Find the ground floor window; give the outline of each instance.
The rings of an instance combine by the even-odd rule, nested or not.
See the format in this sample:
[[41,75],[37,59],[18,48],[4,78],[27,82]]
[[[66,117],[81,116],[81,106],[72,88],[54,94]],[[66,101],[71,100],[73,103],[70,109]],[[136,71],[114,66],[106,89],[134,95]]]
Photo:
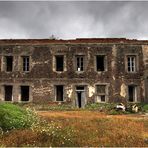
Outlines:
[[55,87],[56,91],[56,101],[63,101],[64,100],[64,96],[63,87],[64,89],[63,85],[58,85]]
[[21,101],[29,101],[29,86],[21,86]]
[[5,101],[12,101],[12,94],[13,86],[11,85],[8,85],[4,86],[5,97]]
[[106,102],[107,92],[107,86],[105,85],[96,85],[96,102]]
[[128,88],[128,101],[131,102],[135,102],[137,99],[137,87],[132,85],[129,85]]

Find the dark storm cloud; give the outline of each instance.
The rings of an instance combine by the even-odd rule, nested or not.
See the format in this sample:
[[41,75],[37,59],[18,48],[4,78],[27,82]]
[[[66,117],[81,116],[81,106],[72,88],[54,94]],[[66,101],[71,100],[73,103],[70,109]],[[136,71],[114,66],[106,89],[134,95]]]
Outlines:
[[90,37],[122,37],[144,39],[148,39],[148,6],[148,2],[100,2],[39,2],[6,2],[0,1],[0,38],[47,38],[53,34],[57,37],[67,39],[71,38]]

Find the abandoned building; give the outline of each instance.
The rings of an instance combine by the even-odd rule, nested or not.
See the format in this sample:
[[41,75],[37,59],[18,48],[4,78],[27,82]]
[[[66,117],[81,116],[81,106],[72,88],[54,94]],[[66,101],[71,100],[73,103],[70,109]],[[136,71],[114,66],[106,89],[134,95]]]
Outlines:
[[124,102],[122,101],[131,102],[148,102],[148,40],[133,40],[122,38],[110,38],[106,39],[102,38],[85,39],[86,38],[71,40],[29,39],[14,39],[0,40],[0,101],[25,102],[45,103],[52,102],[61,102],[70,104],[79,107],[84,107],[87,103],[100,102]]

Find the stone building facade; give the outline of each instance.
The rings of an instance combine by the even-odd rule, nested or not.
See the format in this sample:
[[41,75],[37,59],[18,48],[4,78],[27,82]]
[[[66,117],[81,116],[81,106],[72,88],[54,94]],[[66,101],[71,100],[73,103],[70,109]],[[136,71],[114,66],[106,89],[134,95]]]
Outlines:
[[45,103],[50,102],[59,102],[68,103],[74,106],[83,107],[88,103],[95,102],[148,102],[148,41],[136,40],[131,40],[123,38],[111,38],[107,39],[96,38],[92,39],[59,40],[39,39],[26,39],[4,40],[0,40],[0,101],[25,102]]

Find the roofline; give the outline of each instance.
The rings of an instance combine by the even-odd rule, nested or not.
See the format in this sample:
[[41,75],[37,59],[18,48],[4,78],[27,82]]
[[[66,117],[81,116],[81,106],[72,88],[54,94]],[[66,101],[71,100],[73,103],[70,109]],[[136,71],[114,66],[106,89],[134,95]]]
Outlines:
[[75,39],[70,39],[66,40],[65,38],[65,40],[61,39],[0,39],[0,44],[74,44],[89,43],[87,44],[92,43],[96,44],[99,43],[126,43],[143,44],[148,44],[148,40],[140,40],[134,39],[118,38],[77,38]]

